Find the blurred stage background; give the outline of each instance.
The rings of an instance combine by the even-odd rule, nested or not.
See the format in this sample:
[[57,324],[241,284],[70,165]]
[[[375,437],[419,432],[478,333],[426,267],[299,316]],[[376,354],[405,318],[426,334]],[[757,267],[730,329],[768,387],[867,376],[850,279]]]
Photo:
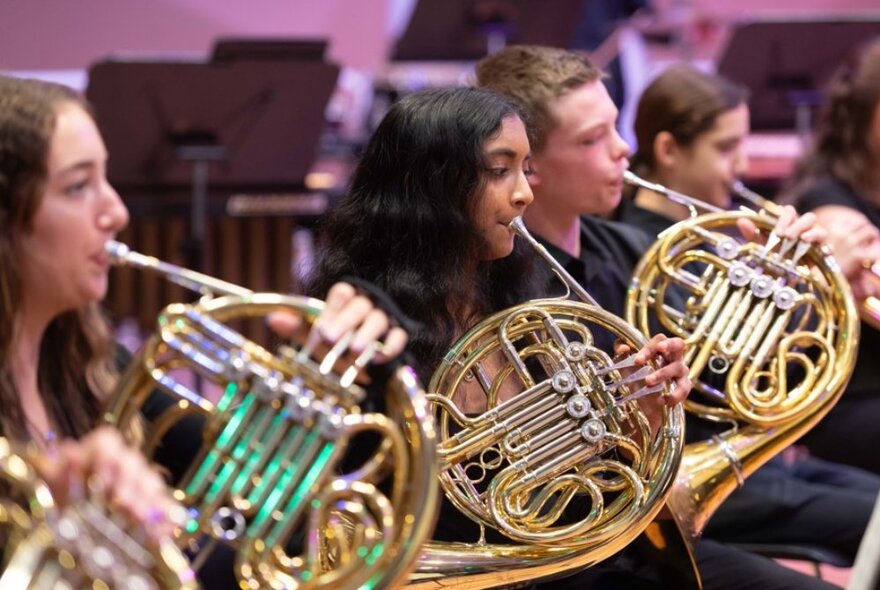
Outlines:
[[[752,93],[753,131],[747,146],[751,161],[746,183],[769,196],[784,182],[801,152],[827,76],[851,46],[867,36],[880,34],[880,4],[875,0],[743,0],[723,2],[715,0],[320,0],[0,0],[0,72],[56,80],[88,93],[110,150],[110,176],[132,212],[131,226],[119,237],[134,249],[262,291],[296,291],[311,264],[313,225],[344,190],[349,172],[366,137],[392,101],[403,94],[427,87],[470,83],[474,61],[493,49],[515,41],[537,42],[587,50],[600,65],[614,73],[612,93],[621,104],[621,133],[631,139],[631,106],[651,77],[671,62],[686,60],[750,86]],[[114,270],[107,304],[124,345],[136,349],[164,304],[194,297],[159,279],[129,270]],[[827,579],[844,584],[848,572],[823,566]],[[247,330],[266,332],[260,324]]]
[[[120,237],[135,249],[260,290],[295,291],[310,263],[312,225],[343,191],[349,171],[365,138],[391,102],[404,93],[426,87],[469,83],[474,61],[495,47],[518,41],[542,42],[590,51],[597,62],[618,74],[614,94],[622,104],[621,132],[629,138],[630,106],[651,77],[674,60],[690,60],[707,69],[717,69],[752,88],[754,132],[747,146],[752,157],[747,183],[771,196],[798,157],[826,76],[853,43],[880,32],[880,5],[874,0],[793,0],[720,2],[713,0],[236,0],[1,0],[0,5],[0,72],[48,78],[80,88],[92,98],[111,153],[110,175],[132,212],[132,226]],[[136,335],[148,330],[162,304],[187,297],[177,288],[131,271],[115,271],[108,306],[125,333]]]

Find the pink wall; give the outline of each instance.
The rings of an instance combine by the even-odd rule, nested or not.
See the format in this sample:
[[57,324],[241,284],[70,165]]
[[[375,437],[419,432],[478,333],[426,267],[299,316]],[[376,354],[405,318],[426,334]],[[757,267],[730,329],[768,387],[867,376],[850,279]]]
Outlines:
[[706,15],[711,14],[725,19],[764,17],[788,17],[794,15],[804,17],[812,15],[871,13],[877,14],[880,10],[880,4],[875,0],[774,0],[770,2],[763,0],[720,1],[716,0],[652,0],[657,7],[661,7],[672,4],[691,4],[695,12]]
[[0,70],[81,69],[112,52],[174,52],[207,53],[215,38],[223,35],[329,37],[331,57],[340,63],[354,67],[373,69],[383,62],[387,50],[386,27],[388,0],[0,0]]
[[[207,52],[215,38],[222,35],[255,36],[324,36],[330,38],[330,56],[341,64],[375,71],[384,61],[388,50],[387,22],[391,8],[410,4],[413,0],[0,0],[0,70],[81,69],[112,52],[188,52],[200,54]],[[728,22],[739,18],[801,16],[835,13],[880,13],[879,0],[727,0],[652,0],[656,8],[677,18]]]

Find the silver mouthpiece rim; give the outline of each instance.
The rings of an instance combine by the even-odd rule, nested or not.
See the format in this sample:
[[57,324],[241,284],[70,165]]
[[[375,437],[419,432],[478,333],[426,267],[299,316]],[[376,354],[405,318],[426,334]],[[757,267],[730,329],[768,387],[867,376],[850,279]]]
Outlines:
[[630,170],[625,170],[623,173],[623,178],[624,182],[631,185],[640,187],[662,194],[667,195],[669,192],[667,188],[662,185],[648,181],[638,176]]
[[521,237],[525,231],[525,227],[521,216],[517,216],[512,219],[508,225],[510,229],[515,230]]
[[105,244],[105,251],[114,263],[121,263],[130,255],[130,249],[126,244],[113,240],[108,240]]

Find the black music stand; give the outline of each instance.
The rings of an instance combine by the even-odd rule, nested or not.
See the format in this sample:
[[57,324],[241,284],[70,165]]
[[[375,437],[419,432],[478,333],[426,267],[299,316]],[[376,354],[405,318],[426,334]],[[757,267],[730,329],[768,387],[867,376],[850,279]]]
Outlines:
[[405,32],[398,41],[392,56],[393,61],[429,61],[433,60],[470,61],[485,57],[492,48],[515,43],[540,44],[567,48],[572,47],[576,28],[582,15],[584,0],[419,0]]
[[718,72],[728,78],[751,89],[750,107],[752,127],[757,130],[797,130],[804,134],[809,133],[811,109],[822,101],[821,90],[835,70],[855,47],[869,39],[880,35],[880,20],[854,19],[786,21],[780,20],[766,20],[742,24],[735,28],[719,62]]
[[307,60],[323,62],[328,42],[324,39],[250,38],[227,37],[218,39],[213,46],[211,57],[211,61],[215,63],[248,60],[291,61]]
[[194,268],[201,269],[210,168],[210,187],[234,190],[300,190],[315,157],[317,145],[324,126],[324,110],[337,81],[338,66],[313,59],[229,59],[219,63],[199,62],[105,61],[90,67],[87,94],[96,111],[98,122],[110,154],[108,179],[119,189],[150,189],[161,195],[164,189],[192,187],[191,218],[192,230],[187,257]]

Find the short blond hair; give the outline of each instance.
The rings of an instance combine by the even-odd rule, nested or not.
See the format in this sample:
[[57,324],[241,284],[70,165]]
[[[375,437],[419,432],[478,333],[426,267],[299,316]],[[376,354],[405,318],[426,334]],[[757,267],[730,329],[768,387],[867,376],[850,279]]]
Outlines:
[[526,111],[530,122],[529,137],[533,150],[540,150],[545,144],[547,135],[556,125],[549,107],[552,102],[571,91],[588,83],[601,79],[605,75],[584,54],[559,48],[529,45],[512,45],[480,61],[476,67],[477,85],[503,94],[519,102]]

